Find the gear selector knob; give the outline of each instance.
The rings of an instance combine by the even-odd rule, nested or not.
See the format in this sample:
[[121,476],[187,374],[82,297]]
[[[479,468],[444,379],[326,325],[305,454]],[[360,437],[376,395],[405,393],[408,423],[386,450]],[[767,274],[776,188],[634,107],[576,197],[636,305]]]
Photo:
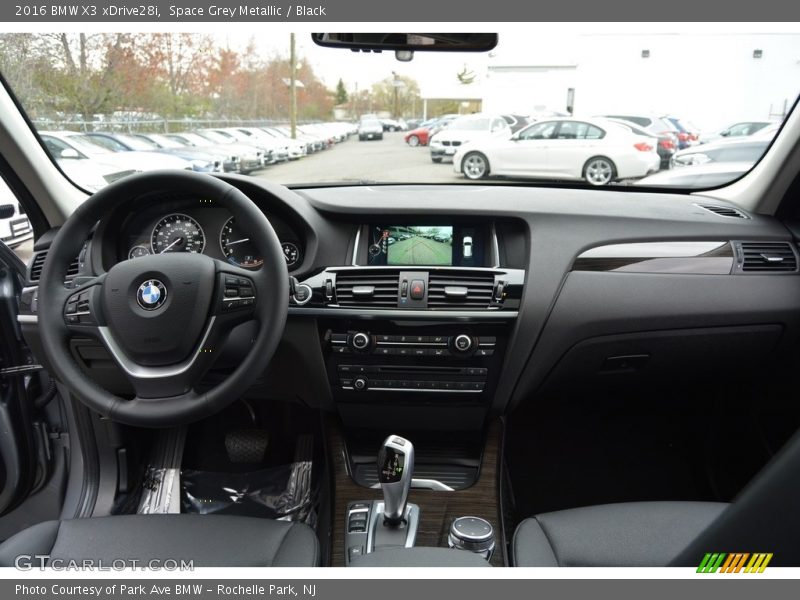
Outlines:
[[391,434],[383,443],[378,455],[378,479],[384,496],[384,520],[387,525],[396,526],[402,523],[406,509],[408,494],[412,481],[414,466],[414,451],[413,444],[407,439]]

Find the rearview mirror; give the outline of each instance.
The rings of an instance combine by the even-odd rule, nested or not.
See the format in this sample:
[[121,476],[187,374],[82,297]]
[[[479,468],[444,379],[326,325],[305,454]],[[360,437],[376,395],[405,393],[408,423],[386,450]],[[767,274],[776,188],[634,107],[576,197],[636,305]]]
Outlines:
[[498,36],[494,33],[312,33],[312,40],[321,47],[342,48],[358,51],[370,52],[395,51],[398,60],[408,61],[413,57],[413,53],[417,51],[483,52],[487,52],[497,46]]
[[4,204],[0,206],[0,219],[6,219],[12,217],[15,213],[15,209],[14,205],[10,204]]

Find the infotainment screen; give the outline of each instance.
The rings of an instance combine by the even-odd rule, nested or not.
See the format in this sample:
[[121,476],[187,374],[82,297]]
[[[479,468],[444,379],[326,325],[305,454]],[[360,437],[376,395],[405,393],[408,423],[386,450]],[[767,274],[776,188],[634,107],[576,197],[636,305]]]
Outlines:
[[483,236],[481,228],[458,225],[374,225],[370,227],[369,245],[367,249],[369,266],[482,266],[483,254]]
[[368,250],[371,264],[392,265],[418,265],[433,266],[438,265],[451,266],[453,262],[453,226],[388,226],[373,228],[371,244]]

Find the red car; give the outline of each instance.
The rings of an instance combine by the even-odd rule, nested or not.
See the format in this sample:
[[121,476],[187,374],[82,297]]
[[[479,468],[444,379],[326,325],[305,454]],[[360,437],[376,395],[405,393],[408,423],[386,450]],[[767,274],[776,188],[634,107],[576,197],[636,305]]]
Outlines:
[[445,127],[458,116],[453,114],[440,117],[423,122],[419,127],[408,132],[404,137],[405,141],[408,145],[413,147],[418,146],[427,146],[429,142],[430,137]]
[[428,143],[430,135],[430,125],[425,126],[424,124],[421,126],[408,132],[404,137],[405,142],[410,146],[414,147],[419,145],[426,146]]

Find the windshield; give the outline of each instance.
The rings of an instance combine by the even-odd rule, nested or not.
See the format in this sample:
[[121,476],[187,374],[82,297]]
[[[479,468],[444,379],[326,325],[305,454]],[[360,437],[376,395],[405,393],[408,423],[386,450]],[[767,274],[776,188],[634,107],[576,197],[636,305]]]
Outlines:
[[[288,185],[391,183],[548,183],[590,186],[691,186],[699,188],[719,185],[719,175],[704,180],[705,163],[736,163],[731,180],[754,165],[768,149],[800,93],[800,24],[686,24],[530,23],[524,28],[498,28],[499,44],[489,53],[417,52],[409,63],[396,60],[392,52],[360,53],[316,46],[308,33],[264,36],[255,31],[235,36],[207,33],[0,33],[0,70],[59,165],[78,151],[85,167],[103,173],[102,156],[113,154],[115,163],[124,167],[125,150],[184,154],[199,169],[239,173]],[[724,148],[725,143],[752,137],[760,143],[744,148]],[[131,170],[142,169],[131,154]],[[212,154],[220,160],[202,162]]]

